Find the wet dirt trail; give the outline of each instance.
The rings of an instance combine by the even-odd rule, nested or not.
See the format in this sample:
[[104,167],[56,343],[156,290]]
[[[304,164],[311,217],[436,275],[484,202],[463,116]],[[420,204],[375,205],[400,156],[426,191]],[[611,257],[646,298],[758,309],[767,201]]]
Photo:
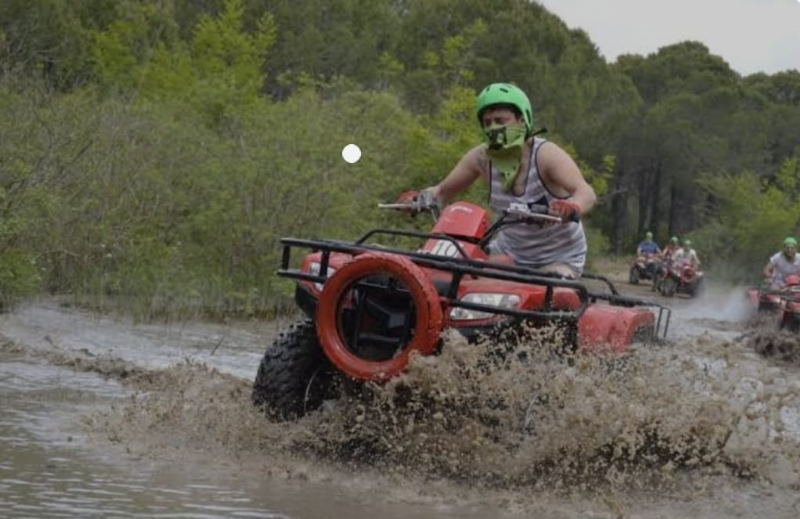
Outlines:
[[[800,517],[800,365],[790,353],[781,359],[764,355],[763,344],[781,341],[782,351],[792,353],[797,338],[776,334],[769,319],[751,319],[741,288],[712,288],[699,300],[679,298],[667,302],[674,310],[666,342],[639,345],[619,364],[583,358],[568,364],[549,355],[535,357],[553,340],[535,333],[523,348],[537,363],[513,363],[488,371],[479,349],[449,336],[441,357],[417,360],[403,381],[375,390],[370,399],[337,401],[296,423],[273,423],[250,407],[249,388],[263,351],[285,322],[214,325],[203,323],[139,324],[62,306],[51,300],[29,303],[0,318],[0,517],[283,517],[287,518],[376,517],[530,517],[553,518]],[[414,388],[411,408],[394,407],[392,398],[406,384]],[[631,296],[656,297],[648,287],[618,286]]]

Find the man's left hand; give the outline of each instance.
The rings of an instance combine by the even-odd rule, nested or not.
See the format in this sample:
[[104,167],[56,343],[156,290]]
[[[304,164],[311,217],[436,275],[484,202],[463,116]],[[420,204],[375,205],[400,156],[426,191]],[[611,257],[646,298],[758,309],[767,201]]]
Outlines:
[[552,201],[549,203],[548,212],[551,215],[560,217],[562,219],[562,223],[579,222],[580,212],[580,208],[574,201],[557,199]]

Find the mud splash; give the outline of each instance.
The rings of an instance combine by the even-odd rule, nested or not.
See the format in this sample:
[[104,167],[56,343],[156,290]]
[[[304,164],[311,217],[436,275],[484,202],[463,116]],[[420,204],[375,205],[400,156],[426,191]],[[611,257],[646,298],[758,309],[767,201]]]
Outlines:
[[124,377],[125,382],[139,391],[125,404],[86,420],[87,429],[141,456],[175,455],[184,449],[253,466],[270,477],[324,481],[343,471],[375,480],[403,480],[403,486],[436,482],[457,487],[515,493],[577,491],[614,493],[678,491],[687,474],[701,478],[722,476],[762,481],[793,489],[800,484],[799,428],[800,384],[759,366],[752,351],[708,335],[679,350],[667,345],[640,345],[624,358],[610,359],[565,354],[552,331],[532,330],[525,340],[515,344],[469,345],[456,334],[448,336],[440,357],[415,358],[407,374],[384,386],[369,386],[333,402],[296,423],[272,423],[250,406],[250,383],[198,363],[187,362],[163,371]]
[[435,476],[495,488],[531,488],[548,490],[607,487],[626,490],[664,488],[678,468],[702,466],[746,476],[758,474],[757,457],[734,455],[725,449],[741,414],[734,404],[717,398],[697,399],[693,382],[705,377],[702,366],[685,362],[650,362],[641,350],[619,359],[564,354],[559,340],[550,331],[532,330],[525,341],[503,347],[500,361],[494,357],[497,345],[470,346],[455,334],[449,337],[441,358],[418,358],[406,375],[387,386],[371,389],[368,399],[351,399],[313,424],[314,440],[310,445],[316,452],[358,463],[380,464],[382,470],[427,477]]
[[190,460],[196,465],[225,468],[242,475],[242,480],[286,480],[289,485],[327,487],[368,503],[392,501],[403,508],[422,503],[429,516],[459,516],[432,512],[452,506],[467,511],[478,503],[500,514],[545,517],[621,517],[627,508],[640,517],[680,516],[701,517],[753,516],[796,517],[800,436],[800,385],[795,364],[767,359],[745,340],[730,335],[749,326],[715,314],[679,313],[674,327],[703,322],[706,330],[667,344],[640,344],[628,355],[615,361],[565,354],[552,334],[534,332],[521,344],[469,346],[456,335],[447,336],[441,357],[415,358],[407,375],[385,386],[364,388],[295,423],[273,423],[250,406],[250,389],[260,346],[267,338],[224,332],[238,339],[212,356],[186,342],[219,345],[219,332],[190,327],[164,335],[152,327],[127,326],[40,307],[4,322],[3,334],[15,333],[18,343],[0,344],[0,352],[117,380],[132,393],[105,410],[84,416],[84,427],[95,444],[117,448],[132,460]]
[[751,321],[749,330],[741,335],[739,339],[741,342],[761,355],[776,362],[788,365],[800,366],[800,337],[797,333],[786,330],[778,330],[777,325],[777,314],[764,314],[754,317]]

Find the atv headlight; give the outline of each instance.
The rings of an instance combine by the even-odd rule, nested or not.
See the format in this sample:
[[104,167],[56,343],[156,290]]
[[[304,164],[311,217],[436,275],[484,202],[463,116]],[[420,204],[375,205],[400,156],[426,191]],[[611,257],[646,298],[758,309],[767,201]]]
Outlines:
[[[463,302],[493,306],[500,308],[516,308],[520,302],[520,298],[517,294],[495,293],[469,293],[460,300]],[[492,313],[459,307],[456,307],[450,310],[450,320],[471,320],[486,319],[496,315]]]
[[[319,275],[320,273],[321,264],[317,262],[310,262],[307,273],[313,275]],[[336,269],[328,266],[326,275],[329,279],[336,271]],[[321,292],[323,289],[323,283],[313,283],[314,287]]]

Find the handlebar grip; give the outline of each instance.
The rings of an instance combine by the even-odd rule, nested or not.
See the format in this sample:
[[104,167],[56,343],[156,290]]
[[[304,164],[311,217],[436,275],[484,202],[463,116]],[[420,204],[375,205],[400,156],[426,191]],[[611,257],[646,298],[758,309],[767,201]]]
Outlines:
[[[549,215],[549,206],[544,204],[529,204],[528,207],[532,213],[544,215]],[[568,221],[569,222],[580,223],[580,214],[576,213],[572,213]]]

